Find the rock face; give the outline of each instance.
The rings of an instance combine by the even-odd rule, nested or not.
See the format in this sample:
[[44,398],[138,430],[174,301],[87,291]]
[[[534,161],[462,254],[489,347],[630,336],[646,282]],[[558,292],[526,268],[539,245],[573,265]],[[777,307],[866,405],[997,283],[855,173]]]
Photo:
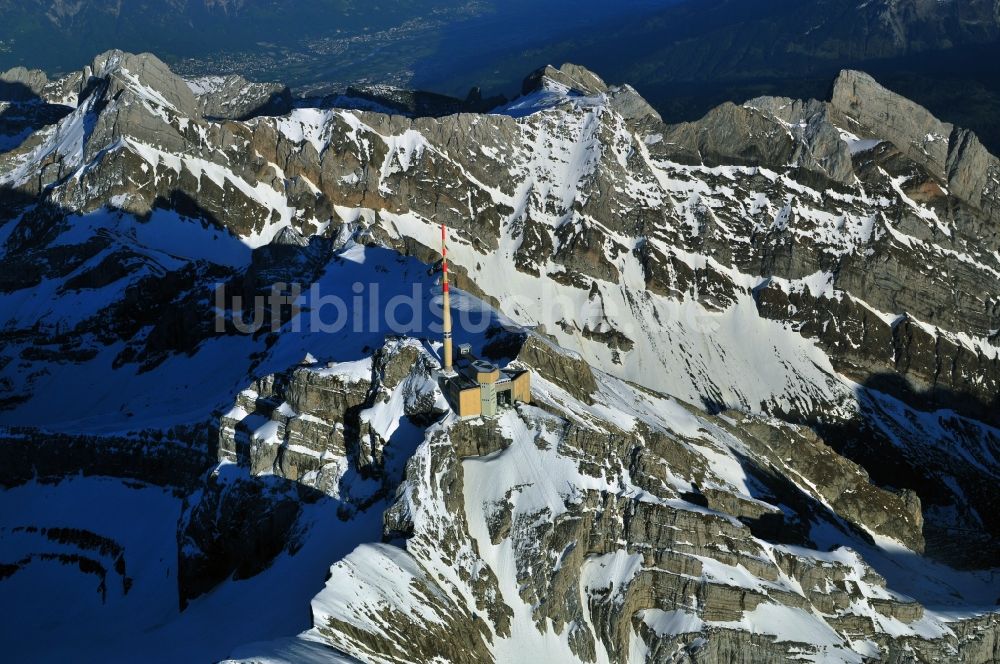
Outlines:
[[[836,79],[831,105],[868,136],[876,132],[899,148],[907,157],[925,168],[938,180],[946,183],[953,194],[980,211],[995,224],[1000,217],[999,195],[996,180],[1000,170],[1000,160],[986,151],[975,135],[968,131],[940,121],[918,105],[883,88],[869,76],[859,72],[845,71]],[[995,243],[995,231],[990,234]]]
[[40,97],[49,82],[47,75],[41,70],[30,70],[23,67],[15,67],[0,74],[0,93],[6,101],[28,101],[33,97]]
[[292,95],[287,86],[273,83],[258,83],[249,81],[237,74],[223,77],[205,77],[189,81],[188,86],[197,97],[199,112],[202,117],[218,120],[245,120],[260,115],[281,115],[289,112],[292,108]]
[[16,67],[0,74],[0,150],[5,151],[16,147],[34,131],[57,122],[73,109],[64,103],[68,101],[59,93],[60,83],[50,83],[44,72],[37,70],[29,70],[23,67]]
[[590,366],[581,359],[569,356],[549,341],[538,335],[530,335],[525,338],[516,358],[534,369],[543,373],[550,380],[580,400],[589,402],[593,393],[597,391],[597,384]]
[[[174,641],[176,659],[295,660],[318,643],[362,661],[862,661],[989,661],[997,656],[996,581],[986,572],[998,563],[1000,244],[996,216],[996,162],[969,132],[948,126],[856,71],[840,75],[831,102],[767,98],[723,105],[698,122],[666,126],[632,88],[610,86],[580,66],[545,67],[527,78],[523,96],[483,113],[417,115],[289,104],[283,88],[229,78],[186,81],[151,56],[108,52],[82,71],[51,83],[22,70],[6,77],[31,94],[7,102],[27,119],[0,151],[0,482],[10,500],[44,507],[78,492],[118,509],[121,490],[156,496],[170,532],[153,554],[125,532],[105,536],[92,515],[45,514],[58,521],[0,535],[0,592],[51,562],[63,574],[85,573],[107,591],[86,627],[47,654],[86,643],[95,626],[124,620],[151,651]],[[438,387],[439,223],[448,224],[456,339],[484,357],[532,371],[532,404],[508,408],[495,420],[456,420]],[[216,640],[166,639],[158,624],[185,631],[214,611],[222,622]],[[219,608],[256,602],[254,619]],[[404,106],[424,98],[391,93]]]
[[[276,475],[344,500],[365,506],[391,492],[399,482],[408,446],[417,444],[405,437],[418,435],[418,424],[435,419],[444,407],[434,382],[432,365],[416,343],[390,342],[371,358],[343,367],[300,366],[287,375],[268,375],[240,393],[233,408],[221,417],[219,431],[219,459],[247,467],[252,475]],[[380,492],[366,486],[358,496],[345,475],[351,467],[384,483]],[[403,405],[401,414],[413,430],[385,429],[383,411],[401,401]]]
[[883,134],[882,138],[892,143],[910,159],[927,168],[934,177],[944,180],[949,140],[954,129],[952,125],[940,121],[922,107],[883,88],[870,75],[854,71],[844,71],[835,80],[831,104],[833,108],[869,131],[876,127]]
[[522,94],[527,95],[554,84],[575,91],[580,94],[600,94],[608,92],[608,87],[601,78],[587,69],[568,62],[558,69],[550,65],[543,67],[526,77],[522,85]]
[[671,158],[680,162],[713,166],[732,164],[762,165],[776,169],[791,165],[822,175],[839,183],[850,183],[854,176],[849,148],[829,119],[829,112],[823,103],[813,101],[805,103],[785,98],[760,98],[749,101],[743,106],[726,104],[712,111],[702,120],[673,127],[662,141]]

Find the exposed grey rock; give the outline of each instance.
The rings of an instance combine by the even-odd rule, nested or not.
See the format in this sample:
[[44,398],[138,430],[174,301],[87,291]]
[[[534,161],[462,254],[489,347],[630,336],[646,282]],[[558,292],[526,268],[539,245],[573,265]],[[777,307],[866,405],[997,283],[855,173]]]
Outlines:
[[850,152],[830,120],[825,106],[817,101],[804,102],[782,98],[756,98],[741,106],[725,104],[710,112],[702,120],[669,127],[663,138],[667,155],[684,163],[702,163],[711,166],[726,164],[755,164],[778,170],[792,165],[814,172],[819,176],[840,183],[852,182],[854,176]]
[[836,79],[831,106],[845,117],[852,131],[858,129],[866,135],[876,135],[892,142],[909,158],[925,167],[938,180],[947,183],[952,193],[970,205],[981,210],[995,222],[999,218],[997,175],[1000,171],[1000,161],[986,151],[973,133],[938,120],[926,109],[884,88],[868,75],[854,71],[845,71]]
[[660,114],[631,86],[627,84],[622,86],[614,86],[609,89],[608,94],[610,106],[626,120],[643,120],[662,121]]
[[27,101],[33,98],[40,98],[45,88],[49,83],[47,75],[42,70],[30,70],[19,65],[0,74],[0,101]]
[[354,85],[348,87],[344,94],[324,98],[319,105],[323,107],[335,107],[402,115],[410,117],[441,117],[461,113],[483,113],[506,103],[507,99],[502,96],[483,98],[481,90],[477,87],[472,88],[465,99],[424,91],[408,90],[386,85]]
[[[973,132],[963,129],[955,129],[950,137],[949,144],[949,152],[946,165],[947,179],[949,186],[957,195],[982,212],[995,223],[1000,217],[1000,160],[987,152]],[[981,233],[995,236],[995,232],[983,227]],[[969,229],[975,232],[980,229]]]
[[116,50],[112,50],[97,56],[85,73],[85,77],[108,78],[112,96],[120,90],[125,90],[136,84],[147,87],[161,96],[179,112],[189,117],[198,117],[198,102],[184,79],[172,72],[166,64],[150,53],[145,53],[136,55]]
[[284,115],[292,109],[293,101],[291,93],[287,86],[275,83],[265,83],[251,82],[238,75],[231,75],[223,77],[205,77],[188,81],[188,85],[197,98],[200,117],[217,120],[243,120],[262,115]]
[[924,546],[922,533],[923,519],[918,499],[897,495],[874,486],[864,469],[837,454],[809,429],[789,430],[744,419],[740,424],[738,433],[762,458],[766,458],[776,467],[788,466],[792,473],[808,479],[809,485],[825,503],[830,504],[838,515],[860,526],[903,542],[914,551],[923,552]]
[[535,71],[526,78],[522,85],[522,94],[527,94],[542,88],[548,83],[554,83],[565,87],[579,94],[589,95],[600,94],[608,92],[608,86],[600,77],[583,67],[568,62],[557,69],[550,64]]
[[861,72],[846,70],[841,72],[834,83],[831,105],[833,109],[847,118],[844,128],[856,133],[862,132],[866,135],[891,141],[908,157],[928,169],[936,177],[944,181],[949,142],[953,128],[952,124],[941,122],[921,106],[882,87],[871,76]]
[[597,386],[591,369],[582,359],[571,357],[561,352],[549,341],[535,334],[527,336],[516,358],[579,399],[589,402]]

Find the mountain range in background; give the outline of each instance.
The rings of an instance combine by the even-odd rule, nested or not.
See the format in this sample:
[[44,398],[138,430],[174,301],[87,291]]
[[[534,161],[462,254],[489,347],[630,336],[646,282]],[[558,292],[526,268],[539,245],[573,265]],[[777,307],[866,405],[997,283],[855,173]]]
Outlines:
[[670,121],[693,120],[724,100],[746,99],[763,94],[822,99],[829,95],[829,82],[843,67],[864,70],[949,121],[974,129],[988,147],[1000,148],[1000,124],[994,111],[1000,101],[999,3],[994,0],[817,0],[803,3],[790,0],[630,0],[620,3],[516,0],[501,3],[475,0],[410,3],[386,1],[373,5],[344,0],[316,2],[169,2],[162,0],[137,4],[113,2],[0,2],[0,69],[21,64],[55,73],[79,69],[95,52],[113,47],[153,52],[187,75],[239,73],[253,80],[281,80],[299,94],[325,93],[360,84],[387,84],[463,97],[473,85],[489,94],[515,95],[521,76],[541,62],[577,61],[611,80],[629,80]]
[[[0,52],[15,67],[0,74],[0,620],[4,657],[13,661],[188,661],[384,663],[546,662],[623,664],[1000,662],[1000,160],[995,153],[997,4],[962,1],[581,3],[314,3],[235,1],[0,3]],[[455,342],[501,369],[530,373],[530,398],[505,405],[495,417],[459,418],[442,384],[443,223]]]
[[[37,71],[8,71],[0,111],[0,601],[0,638],[11,661],[446,662],[594,662],[614,664],[945,661],[984,664],[1000,660],[1000,508],[1000,163],[969,130],[950,124],[856,70],[838,72],[824,101],[771,97],[723,103],[692,123],[666,123],[632,85],[610,85],[582,66],[543,67],[528,75],[514,100],[451,99],[382,88],[295,102],[283,86],[223,76],[183,78],[152,55],[109,51],[57,81]],[[516,403],[493,418],[458,418],[437,383],[443,344],[430,314],[441,301],[440,222],[448,225],[453,320],[456,341],[501,367],[531,370],[531,403]],[[302,283],[298,311],[280,302],[261,305],[265,328],[241,332],[244,301]],[[386,308],[355,297],[357,283],[391,301],[406,294],[425,323],[393,327]],[[326,331],[307,322],[331,296],[360,324]]]

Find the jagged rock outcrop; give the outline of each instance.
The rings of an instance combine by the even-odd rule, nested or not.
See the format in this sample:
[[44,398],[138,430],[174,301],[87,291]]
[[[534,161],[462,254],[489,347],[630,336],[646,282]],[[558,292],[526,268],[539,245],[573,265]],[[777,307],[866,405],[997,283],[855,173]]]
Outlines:
[[522,94],[529,94],[538,90],[544,89],[546,85],[556,84],[578,93],[595,95],[604,93],[608,91],[608,87],[600,77],[583,67],[567,62],[558,69],[549,64],[541,68],[526,77],[522,85]]
[[[219,427],[219,460],[232,461],[247,467],[251,475],[273,474],[350,502],[366,506],[397,485],[405,458],[397,455],[392,436],[399,430],[398,418],[405,418],[402,434],[413,426],[413,435],[419,435],[416,427],[434,417],[441,407],[429,362],[416,345],[392,341],[371,358],[341,366],[299,366],[286,375],[270,375],[256,381],[253,386],[241,392],[233,409],[221,417]],[[381,489],[351,487],[350,469],[375,478]],[[397,439],[395,447],[411,444]]]
[[926,326],[904,314],[888,321],[849,296],[816,298],[807,291],[787,293],[779,287],[769,285],[754,292],[761,315],[771,318],[795,321],[802,335],[816,339],[828,349],[838,371],[859,382],[876,381],[878,388],[928,409],[947,408],[998,425],[994,403],[1000,384],[1000,361],[987,349],[970,348],[946,333]]
[[953,194],[984,213],[990,219],[997,221],[999,191],[995,182],[1000,170],[1000,161],[985,150],[973,133],[939,120],[924,108],[882,87],[869,75],[854,71],[844,71],[835,81],[831,105],[851,125],[848,129],[890,141],[910,159],[927,169],[934,178],[947,185]]
[[198,117],[198,103],[196,97],[184,79],[172,72],[167,65],[150,53],[134,54],[113,50],[97,56],[89,67],[83,71],[83,80],[88,83],[91,78],[106,79],[109,85],[110,98],[124,91],[141,94],[144,88],[151,91],[163,101],[168,108],[173,108],[188,117]]
[[188,86],[196,96],[201,117],[217,120],[246,120],[259,115],[282,115],[291,111],[293,104],[292,94],[287,86],[275,83],[261,83],[249,81],[238,74],[223,77],[209,76],[188,81]]
[[555,348],[551,341],[536,334],[530,334],[525,339],[517,355],[518,360],[531,367],[578,399],[588,402],[592,399],[592,395],[597,389],[597,384],[590,367],[580,358],[569,356]]
[[181,489],[196,484],[213,461],[208,454],[208,435],[204,432],[184,427],[168,430],[139,431],[132,435],[108,436],[51,432],[40,435],[35,428],[1,427],[0,432],[0,459],[3,463],[0,473],[0,486],[9,489],[34,481],[53,482],[68,476],[111,476],[171,488]]
[[951,124],[942,122],[921,106],[883,88],[870,75],[854,71],[844,71],[835,79],[831,107],[854,122],[854,126],[844,127],[852,131],[857,127],[871,132],[877,129],[882,139],[890,141],[909,158],[925,167],[938,179],[945,179],[945,164],[948,153],[948,142],[954,128]]
[[30,70],[24,67],[15,67],[0,74],[0,99],[7,101],[29,101],[33,98],[41,97],[50,80],[42,70]]
[[323,107],[331,106],[396,114],[412,117],[441,117],[461,113],[484,113],[509,101],[503,95],[483,98],[481,90],[477,87],[471,89],[465,99],[461,99],[431,92],[409,90],[386,85],[352,85],[342,94],[324,98],[319,105]]
[[211,590],[227,579],[248,579],[265,571],[281,553],[295,554],[301,547],[303,534],[300,523],[303,503],[315,502],[320,496],[305,487],[279,481],[227,476],[226,468],[209,475],[200,491],[192,495],[179,520],[177,537],[179,556],[177,585],[181,610],[190,601]]
[[724,164],[759,165],[778,170],[792,165],[838,183],[850,183],[854,176],[850,151],[831,122],[824,104],[815,101],[805,102],[781,98],[757,98],[741,106],[730,103],[718,107],[701,120],[672,127],[662,136],[667,156],[681,163],[702,164],[715,167]]

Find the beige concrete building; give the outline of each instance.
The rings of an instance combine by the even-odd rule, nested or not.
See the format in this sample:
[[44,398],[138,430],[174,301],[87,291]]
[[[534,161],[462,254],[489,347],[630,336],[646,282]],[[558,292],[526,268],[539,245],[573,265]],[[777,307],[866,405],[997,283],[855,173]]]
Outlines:
[[444,375],[441,380],[442,388],[453,410],[462,417],[495,416],[502,407],[512,405],[516,402],[530,403],[530,372],[523,370],[501,369],[488,361],[474,358],[468,345],[462,345],[459,349],[458,357],[453,363],[454,371],[453,375]]

